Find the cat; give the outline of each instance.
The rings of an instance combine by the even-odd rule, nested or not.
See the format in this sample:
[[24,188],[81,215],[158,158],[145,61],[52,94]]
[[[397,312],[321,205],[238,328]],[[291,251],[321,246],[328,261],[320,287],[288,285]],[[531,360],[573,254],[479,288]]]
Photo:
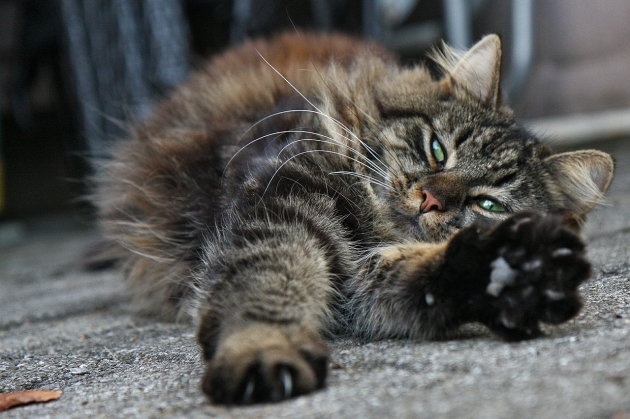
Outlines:
[[591,150],[554,154],[541,140],[516,123],[512,112],[502,101],[500,89],[501,43],[497,35],[488,35],[464,53],[445,46],[431,56],[442,74],[435,77],[425,66],[401,67],[390,53],[378,45],[338,35],[282,34],[268,41],[251,40],[212,59],[133,129],[130,140],[116,143],[99,176],[94,200],[105,237],[111,242],[140,313],[169,318],[192,316],[206,366],[201,389],[217,404],[244,404],[282,400],[324,388],[328,367],[327,337],[344,334],[366,340],[387,338],[426,339],[451,337],[463,323],[479,322],[506,340],[530,339],[540,334],[540,323],[559,324],[575,316],[582,305],[577,287],[589,277],[591,269],[578,233],[587,213],[601,200],[612,179],[615,165],[607,153]]

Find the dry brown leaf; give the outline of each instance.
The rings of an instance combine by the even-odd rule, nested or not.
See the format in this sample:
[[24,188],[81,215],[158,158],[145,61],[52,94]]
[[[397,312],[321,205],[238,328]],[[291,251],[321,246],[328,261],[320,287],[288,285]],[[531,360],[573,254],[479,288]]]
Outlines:
[[23,391],[0,394],[0,411],[6,410],[12,407],[33,403],[43,403],[61,398],[61,392],[57,391],[41,391],[27,390]]

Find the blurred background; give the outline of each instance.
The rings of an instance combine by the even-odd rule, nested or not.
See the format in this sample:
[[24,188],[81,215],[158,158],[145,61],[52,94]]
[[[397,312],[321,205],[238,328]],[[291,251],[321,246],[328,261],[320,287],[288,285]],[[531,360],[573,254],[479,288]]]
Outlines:
[[418,62],[426,51],[443,39],[463,49],[488,32],[500,33],[504,43],[503,74],[504,92],[520,119],[561,146],[630,136],[630,2],[626,0],[438,0],[0,0],[0,246],[23,236],[23,220],[41,214],[79,214],[87,222],[91,211],[81,198],[86,192],[84,180],[92,171],[88,158],[102,156],[107,143],[124,137],[124,120],[143,118],[157,100],[163,97],[206,57],[248,37],[261,36],[295,28],[348,33],[380,41],[396,51],[405,62]]

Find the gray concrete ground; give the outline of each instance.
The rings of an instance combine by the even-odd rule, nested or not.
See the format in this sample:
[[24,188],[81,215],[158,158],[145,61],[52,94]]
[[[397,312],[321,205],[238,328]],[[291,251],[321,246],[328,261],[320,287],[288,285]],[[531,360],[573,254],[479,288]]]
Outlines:
[[69,224],[62,227],[40,228],[26,240],[0,249],[0,393],[28,389],[61,389],[62,399],[49,403],[15,408],[0,414],[0,419],[45,417],[64,418],[108,417],[344,418],[463,418],[601,418],[628,419],[630,413],[630,188],[630,139],[597,145],[613,154],[617,161],[617,174],[609,194],[608,205],[595,210],[585,231],[596,273],[582,288],[586,304],[580,316],[564,325],[548,330],[547,337],[520,343],[504,343],[477,326],[464,329],[460,338],[441,342],[386,341],[367,344],[351,340],[331,342],[332,359],[344,368],[333,367],[325,391],[279,404],[240,408],[215,407],[207,403],[199,388],[202,370],[192,328],[185,324],[168,324],[135,318],[130,311],[120,275],[112,270],[89,274],[80,270],[79,254],[98,238],[94,231]]

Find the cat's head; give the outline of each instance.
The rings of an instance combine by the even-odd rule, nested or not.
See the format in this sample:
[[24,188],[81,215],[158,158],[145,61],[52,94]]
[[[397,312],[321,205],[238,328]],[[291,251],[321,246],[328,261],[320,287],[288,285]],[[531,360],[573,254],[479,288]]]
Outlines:
[[[385,65],[367,73],[368,81],[348,80],[357,86],[344,96],[352,97],[352,106],[360,108],[360,112],[338,112],[339,116],[358,131],[366,146],[362,152],[372,162],[354,168],[372,176],[375,196],[397,224],[422,240],[440,241],[478,220],[499,220],[522,210],[559,211],[578,223],[602,198],[612,179],[614,167],[612,158],[607,153],[591,150],[555,154],[534,135],[515,123],[512,112],[501,100],[500,85],[501,44],[498,35],[488,35],[466,52],[457,52],[447,47],[433,57],[445,75],[439,80],[434,80],[425,68],[401,69]],[[359,87],[369,93],[357,93]]]

